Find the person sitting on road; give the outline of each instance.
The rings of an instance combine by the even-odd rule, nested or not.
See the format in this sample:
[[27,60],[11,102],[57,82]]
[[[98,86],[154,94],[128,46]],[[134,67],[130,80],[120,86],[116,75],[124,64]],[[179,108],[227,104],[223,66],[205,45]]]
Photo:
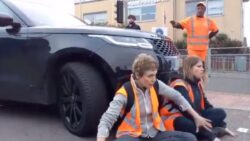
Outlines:
[[166,104],[163,109],[162,107],[161,113],[166,129],[187,132],[191,133],[197,136],[198,139],[202,139],[210,141],[220,141],[219,137],[226,135],[230,135],[234,136],[234,133],[229,130],[226,126],[225,120],[226,114],[224,110],[219,108],[215,108],[210,104],[205,95],[202,80],[204,74],[204,70],[202,60],[198,57],[191,56],[186,58],[183,62],[183,73],[184,79],[177,79],[169,85],[180,92],[190,104],[194,110],[198,113],[203,117],[208,119],[212,121],[212,130],[202,128],[197,132],[195,123],[188,113],[184,112],[180,113],[177,111],[172,111],[168,113],[164,112],[164,109],[170,107],[170,103]]
[[165,128],[158,111],[159,101],[159,96],[162,96],[172,100],[179,106],[182,111],[186,111],[188,113],[193,117],[196,122],[197,127],[203,127],[207,128],[212,127],[208,120],[200,116],[194,110],[181,94],[172,88],[168,86],[161,81],[156,78],[158,67],[157,61],[151,56],[146,54],[139,54],[136,58],[133,63],[132,70],[132,74],[129,82],[124,83],[122,87],[117,91],[106,112],[101,116],[100,122],[98,126],[97,141],[105,141],[108,136],[111,129],[120,115],[120,118],[116,135],[117,138],[116,141],[164,141],[196,141],[196,137],[190,133],[180,132],[179,131],[165,132]]

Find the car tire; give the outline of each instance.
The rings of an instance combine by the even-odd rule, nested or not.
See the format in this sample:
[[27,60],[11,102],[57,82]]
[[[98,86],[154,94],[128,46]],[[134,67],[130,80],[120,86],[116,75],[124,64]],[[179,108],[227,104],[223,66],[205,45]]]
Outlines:
[[101,116],[106,109],[108,103],[107,90],[103,79],[100,74],[95,68],[88,64],[76,62],[71,62],[73,63],[68,63],[63,66],[60,71],[59,84],[59,108],[62,119],[65,126],[70,132],[76,135],[80,136],[84,136],[91,135],[96,132],[98,123]]

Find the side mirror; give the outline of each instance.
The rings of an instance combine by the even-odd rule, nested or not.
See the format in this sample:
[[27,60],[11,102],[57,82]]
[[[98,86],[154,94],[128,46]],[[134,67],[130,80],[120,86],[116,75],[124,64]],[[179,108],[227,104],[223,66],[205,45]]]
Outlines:
[[12,17],[9,15],[5,13],[0,13],[0,27],[12,26],[12,28],[9,28],[5,30],[10,34],[14,34],[19,32],[21,27],[21,24],[19,23],[14,22]]

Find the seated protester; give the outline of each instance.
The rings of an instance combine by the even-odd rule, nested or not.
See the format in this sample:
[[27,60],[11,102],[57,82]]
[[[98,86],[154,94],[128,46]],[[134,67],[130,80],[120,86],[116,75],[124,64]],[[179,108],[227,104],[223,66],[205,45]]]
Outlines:
[[156,79],[157,69],[158,71],[158,65],[156,60],[152,56],[144,54],[140,54],[133,62],[132,70],[132,74],[130,80],[126,83],[117,91],[113,100],[107,110],[101,118],[98,126],[97,141],[105,141],[109,135],[110,130],[120,115],[120,124],[118,124],[118,129],[116,135],[117,138],[116,141],[145,141],[143,140],[152,141],[196,141],[195,136],[189,133],[182,132],[176,131],[166,132],[162,121],[159,115],[158,108],[159,103],[158,98],[159,95],[170,99],[178,105],[182,111],[186,111],[195,119],[197,127],[204,127],[208,128],[212,125],[205,119],[198,115],[188,103],[183,96],[172,88],[166,85],[161,81]]
[[174,104],[170,102],[165,102],[164,108],[161,109],[160,113],[164,122],[166,129],[171,131],[173,130],[187,132],[191,133],[197,136],[198,139],[204,139],[210,141],[221,140],[216,137],[221,137],[227,134],[234,136],[233,132],[226,128],[226,124],[224,121],[226,117],[226,113],[223,109],[215,108],[209,103],[205,95],[202,82],[204,75],[204,70],[202,60],[199,58],[190,56],[185,59],[183,63],[183,71],[184,79],[177,79],[171,83],[171,87],[172,87],[181,93],[190,104],[194,110],[198,113],[203,117],[208,119],[212,121],[211,123],[213,128],[212,130],[201,128],[197,133],[195,122],[188,113],[184,112],[180,113],[177,109],[173,108]]

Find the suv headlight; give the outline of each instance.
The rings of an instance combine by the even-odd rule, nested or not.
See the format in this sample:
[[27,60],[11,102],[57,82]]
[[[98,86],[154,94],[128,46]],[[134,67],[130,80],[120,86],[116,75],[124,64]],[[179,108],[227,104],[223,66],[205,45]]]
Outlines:
[[143,38],[128,37],[122,36],[117,36],[101,35],[89,35],[90,37],[94,37],[102,39],[112,44],[113,44],[126,47],[138,47],[150,49],[153,49],[153,47],[151,43],[145,39]]

